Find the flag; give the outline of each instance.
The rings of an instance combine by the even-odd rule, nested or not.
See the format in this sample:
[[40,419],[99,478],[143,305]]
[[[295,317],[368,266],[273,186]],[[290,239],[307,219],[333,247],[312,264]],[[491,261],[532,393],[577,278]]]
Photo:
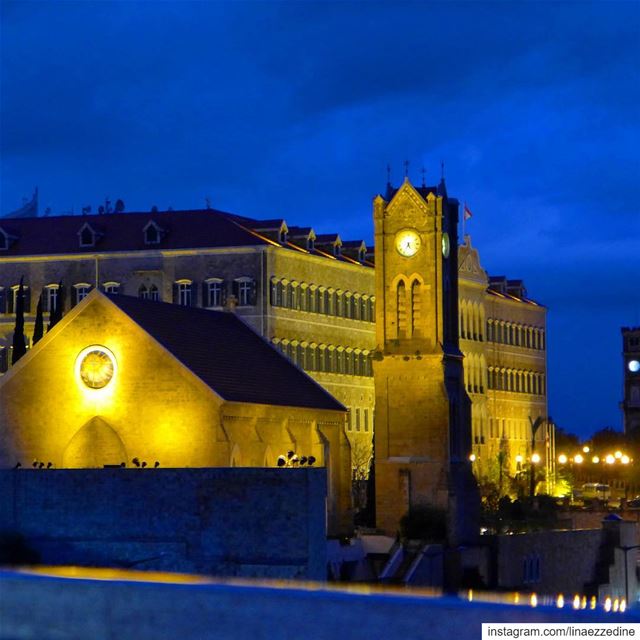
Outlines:
[[468,219],[472,218],[473,215],[471,211],[468,207],[466,203],[464,205],[464,211],[463,216],[464,214],[464,220],[468,220]]

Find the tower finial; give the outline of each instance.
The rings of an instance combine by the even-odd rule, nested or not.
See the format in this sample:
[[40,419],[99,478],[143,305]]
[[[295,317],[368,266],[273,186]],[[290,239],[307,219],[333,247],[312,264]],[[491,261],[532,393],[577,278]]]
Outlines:
[[409,162],[408,160],[405,160],[403,164],[404,164],[405,172],[405,178],[408,178]]
[[386,171],[387,169],[387,185],[390,186],[391,184],[391,168],[390,164],[387,164]]
[[444,169],[445,165],[443,160],[441,160],[441,180],[444,180]]
[[426,180],[425,175],[426,177],[426,171],[424,165],[421,170],[422,178],[422,186],[423,188],[426,187]]

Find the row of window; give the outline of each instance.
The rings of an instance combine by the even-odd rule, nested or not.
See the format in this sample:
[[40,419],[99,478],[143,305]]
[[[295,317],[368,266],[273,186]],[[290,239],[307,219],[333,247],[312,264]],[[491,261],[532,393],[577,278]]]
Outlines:
[[375,322],[375,314],[374,297],[357,293],[337,291],[333,289],[305,283],[292,282],[272,278],[271,287],[271,305],[279,307],[371,322]]
[[370,423],[370,410],[367,408],[362,409],[360,408],[350,409],[347,416],[347,431],[360,432],[366,432],[373,431],[373,422]]
[[488,385],[489,389],[537,395],[545,395],[546,391],[546,378],[545,374],[536,372],[520,370],[504,369],[500,369],[489,367],[488,372]]
[[[202,283],[202,291],[201,298],[202,306],[209,307],[222,307],[226,303],[228,286],[222,278],[209,278]],[[248,277],[242,277],[234,280],[231,284],[231,290],[236,299],[239,306],[250,306],[256,304],[256,288],[255,281]],[[197,285],[191,280],[178,280],[173,287],[173,302],[185,306],[196,306],[198,302]],[[48,284],[43,289],[43,312],[49,312],[55,308],[60,298],[67,303],[65,286],[61,288],[59,284]],[[19,290],[19,284],[8,288],[0,287],[0,314],[14,314],[17,307],[17,298]],[[94,287],[88,283],[76,283],[70,289],[70,305],[74,306],[84,299]],[[142,284],[138,290],[138,298],[157,301],[161,299],[160,289],[154,284],[148,285]],[[121,284],[117,282],[107,282],[102,285],[102,290],[107,293],[116,294],[121,291]],[[24,311],[28,314],[32,312],[31,297],[29,286],[24,286]]]
[[540,350],[545,350],[545,329],[494,319],[487,320],[487,340],[498,343]]
[[371,377],[373,374],[371,354],[367,351],[321,344],[321,345],[310,344],[284,339],[273,338],[272,342],[280,351],[298,366],[307,371],[312,371]]
[[462,299],[459,304],[459,334],[461,339],[481,341],[484,341],[484,330],[485,324],[484,307],[480,303]]
[[[201,283],[201,298],[198,302],[197,285],[194,281],[185,279],[176,281],[173,286],[173,302],[182,306],[198,306],[199,301],[203,307],[222,307],[227,303],[228,285],[222,278],[208,278]],[[249,277],[238,277],[231,282],[231,292],[239,306],[254,306],[256,302],[256,281]]]

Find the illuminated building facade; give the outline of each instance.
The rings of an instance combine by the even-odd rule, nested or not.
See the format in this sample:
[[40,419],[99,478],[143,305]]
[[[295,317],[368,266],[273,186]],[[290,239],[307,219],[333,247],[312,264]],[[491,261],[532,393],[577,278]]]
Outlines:
[[327,467],[329,529],[334,533],[349,531],[350,473],[349,447],[344,433],[345,409],[340,403],[230,313],[206,311],[93,291],[71,311],[0,379],[0,467],[83,468],[155,466],[175,468],[194,467],[276,467],[278,457],[294,450],[300,456],[314,456],[317,465]]
[[[6,371],[10,362],[10,347],[15,318],[15,298],[21,276],[26,284],[26,336],[31,339],[38,297],[42,291],[45,321],[59,297],[69,311],[93,289],[202,308],[232,310],[303,369],[348,409],[347,434],[360,464],[366,464],[373,434],[375,398],[372,362],[377,345],[375,324],[376,292],[373,250],[360,241],[343,240],[338,234],[316,234],[311,227],[291,227],[282,219],[256,220],[213,210],[146,212],[80,216],[0,219],[0,371]],[[467,238],[459,250],[459,329],[466,388],[472,402],[472,450],[476,457],[475,470],[479,473],[503,450],[512,473],[517,471],[519,457],[526,461],[531,451],[529,417],[546,416],[545,308],[529,300],[520,281],[490,279],[481,267],[477,251]]]
[[640,327],[623,327],[622,331],[623,345],[623,360],[624,372],[623,376],[624,392],[624,398],[621,404],[623,415],[624,432],[628,434],[637,433],[640,429]]

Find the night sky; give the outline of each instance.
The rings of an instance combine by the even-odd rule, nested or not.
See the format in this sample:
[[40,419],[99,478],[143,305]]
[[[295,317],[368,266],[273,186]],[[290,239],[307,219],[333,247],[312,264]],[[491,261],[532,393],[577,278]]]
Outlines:
[[6,215],[39,186],[41,211],[49,205],[54,213],[80,212],[82,206],[122,198],[128,210],[204,207],[207,196],[215,208],[258,217],[284,217],[289,224],[311,225],[319,232],[338,231],[343,239],[372,239],[371,199],[385,188],[387,163],[392,166],[392,183],[400,183],[406,158],[413,183],[420,183],[423,165],[430,184],[438,180],[443,160],[449,193],[468,203],[474,215],[466,227],[488,273],[524,279],[530,296],[548,306],[549,413],[561,427],[585,435],[606,425],[621,428],[622,368],[620,326],[640,324],[640,126],[640,2],[355,3],[191,2],[14,2],[2,1],[1,185],[0,212]]

